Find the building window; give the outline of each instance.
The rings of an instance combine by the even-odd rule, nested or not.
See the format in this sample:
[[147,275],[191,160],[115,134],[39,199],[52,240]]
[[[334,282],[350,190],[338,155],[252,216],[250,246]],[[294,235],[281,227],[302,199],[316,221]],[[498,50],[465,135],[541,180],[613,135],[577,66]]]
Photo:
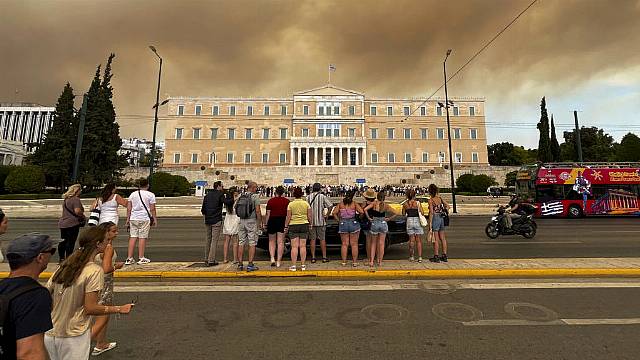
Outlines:
[[202,106],[200,105],[196,105],[195,108],[195,115],[201,115]]
[[440,163],[444,163],[446,159],[446,153],[444,152],[438,152],[438,162]]
[[421,139],[428,139],[428,129],[426,128],[422,128],[420,129],[421,131]]
[[348,136],[352,138],[356,136],[355,134],[356,130],[355,128],[349,128],[348,131]]
[[393,107],[391,106],[387,106],[387,116],[393,116]]
[[411,129],[409,128],[405,128],[403,132],[404,132],[404,139],[411,139]]
[[267,153],[262,153],[262,164],[263,162],[265,164],[269,162],[269,154]]
[[376,128],[371,128],[370,131],[371,135],[371,139],[377,139],[378,137],[378,129]]
[[230,163],[234,163],[234,154],[232,153],[227,153],[227,163],[232,164]]
[[245,139],[252,139],[252,130],[254,129],[250,128],[246,128],[245,131]]
[[269,139],[270,131],[270,129],[266,128],[264,128],[262,134],[262,138],[265,139]]
[[472,152],[472,162],[474,163],[478,163],[479,161],[479,157],[477,152]]
[[437,133],[437,139],[441,140],[444,139],[444,128],[438,128],[436,129]]
[[253,114],[253,106],[247,106],[247,114],[248,116],[252,116]]
[[371,163],[378,163],[378,154],[376,153],[371,153]]
[[303,115],[309,115],[309,106],[307,105],[303,105]]
[[377,116],[377,107],[375,106],[370,106],[370,115],[373,116]]
[[246,164],[250,164],[251,162],[251,155],[250,153],[246,153],[244,156],[244,163]]
[[456,152],[454,157],[454,161],[457,163],[461,163],[462,161],[462,153],[458,152]]
[[427,152],[423,152],[422,155],[422,162],[424,163],[428,163],[429,161],[429,154]]
[[285,164],[286,162],[286,153],[283,153],[283,152],[279,154],[279,163],[281,164]]
[[454,134],[453,138],[456,139],[461,139],[461,129],[459,128],[454,128],[453,131],[454,129]]
[[309,137],[309,128],[303,128],[302,131],[302,137]]
[[324,116],[325,114],[325,108],[323,107],[319,107],[318,110],[318,115],[320,116]]
[[264,107],[264,114],[265,116],[270,115],[270,106],[266,105]]
[[174,156],[174,162],[175,164],[179,164],[181,160],[181,154],[179,153],[175,153]]
[[339,137],[340,135],[340,124],[319,124],[318,123],[317,128],[318,137]]
[[459,107],[455,106],[453,108],[453,116],[459,116]]
[[193,139],[200,139],[200,133],[201,129],[199,128],[194,128],[192,129],[193,133]]
[[411,163],[412,159],[411,153],[405,153],[404,156],[405,163]]
[[420,115],[422,116],[426,116],[426,106],[421,106],[420,111]]
[[286,116],[287,114],[287,106],[285,105],[281,105],[281,115]]
[[410,107],[408,106],[404,106],[403,108],[403,112],[404,116],[409,116],[410,114]]
[[210,138],[213,139],[217,139],[218,137],[218,128],[211,128],[210,131]]
[[219,107],[218,105],[214,105],[212,108],[212,115],[214,116],[218,116],[219,114]]
[[350,105],[348,108],[348,112],[349,116],[354,116],[355,114],[355,107],[354,105]]
[[198,155],[197,153],[193,153],[191,159],[191,163],[195,164],[198,163]]
[[470,139],[476,140],[477,138],[477,129],[475,128],[471,128],[470,131]]
[[176,128],[175,131],[175,139],[179,140],[182,139],[183,133],[183,129],[181,128]]
[[437,116],[443,116],[443,112],[442,110],[443,108],[439,106],[437,108]]
[[236,114],[236,107],[234,106],[230,106],[229,109],[229,115],[231,116],[235,116]]
[[333,108],[333,114],[336,115],[340,115],[340,109],[339,105],[334,105]]
[[395,163],[395,154],[393,153],[388,153],[388,162],[391,163]]
[[209,156],[209,163],[211,164],[215,164],[217,160],[216,155],[215,153],[210,153]]
[[470,106],[469,109],[469,116],[475,116],[475,106]]
[[235,139],[235,130],[234,128],[230,128],[229,130],[228,128],[228,139],[231,140]]
[[280,139],[287,139],[287,128],[280,128]]
[[395,138],[394,134],[395,136],[395,129],[393,128],[388,128],[387,131],[387,138],[389,139],[393,139]]
[[177,115],[181,116],[184,115],[184,105],[179,105],[177,111]]

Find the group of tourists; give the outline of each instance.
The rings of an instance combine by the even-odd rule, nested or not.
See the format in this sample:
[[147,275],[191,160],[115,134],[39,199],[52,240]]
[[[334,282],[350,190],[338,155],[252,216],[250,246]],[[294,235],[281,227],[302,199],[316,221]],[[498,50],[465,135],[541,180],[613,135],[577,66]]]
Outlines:
[[[412,185],[405,185],[399,186],[395,185],[377,186],[368,186],[364,184],[352,185],[341,184],[339,185],[326,185],[322,187],[323,193],[329,197],[333,198],[344,197],[348,193],[353,193],[355,197],[361,197],[369,189],[373,189],[376,193],[383,192],[388,197],[401,197],[405,195],[407,191],[411,189],[415,191],[417,196],[428,194],[428,188],[424,187]],[[276,191],[279,187],[283,189],[285,197],[292,198],[296,188],[301,188],[306,196],[311,193],[313,188],[312,184],[303,185],[287,184],[282,186],[257,186],[256,193],[262,198],[266,197],[270,198],[277,195]],[[246,187],[242,187],[238,190],[241,192],[246,191]]]
[[[401,213],[397,213],[385,200],[388,192],[384,188],[379,192],[372,187],[362,191],[363,203],[357,203],[354,199],[356,191],[347,191],[341,201],[334,206],[322,185],[318,183],[313,184],[307,193],[300,187],[291,188],[292,201],[287,198],[287,188],[280,186],[274,188],[273,196],[266,202],[266,213],[262,214],[257,183],[249,181],[245,190],[232,188],[225,191],[218,180],[204,198],[201,210],[207,227],[204,260],[205,266],[216,266],[216,248],[224,235],[223,264],[233,261],[239,272],[245,269],[243,260],[244,248],[248,245],[248,262],[246,270],[250,272],[259,269],[254,263],[256,247],[259,235],[266,231],[268,238],[268,249],[271,267],[281,268],[285,247],[285,236],[290,239],[291,271],[306,271],[308,256],[312,264],[316,263],[316,245],[320,245],[322,263],[328,262],[326,237],[327,219],[330,214],[338,221],[338,231],[341,241],[341,265],[347,266],[349,249],[351,249],[351,266],[358,267],[360,231],[366,234],[367,263],[370,267],[382,266],[387,235],[389,231],[388,222],[401,215],[406,217],[406,229],[408,237],[409,261],[423,262],[423,238],[427,227],[428,233],[427,241],[433,243],[434,254],[429,260],[433,262],[448,261],[445,231],[445,220],[448,216],[448,205],[439,194],[437,186],[432,184],[426,190],[429,194],[429,213],[425,215],[421,204],[416,198],[416,189],[408,188],[405,193],[406,198]],[[233,260],[229,259],[229,252],[233,248]],[[309,244],[309,255],[307,251],[307,240]]]

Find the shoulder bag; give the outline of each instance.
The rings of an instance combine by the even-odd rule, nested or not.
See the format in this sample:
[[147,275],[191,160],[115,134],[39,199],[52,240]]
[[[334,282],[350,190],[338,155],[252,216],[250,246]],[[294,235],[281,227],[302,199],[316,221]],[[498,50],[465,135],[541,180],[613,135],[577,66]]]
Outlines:
[[96,205],[90,212],[89,219],[87,223],[90,226],[97,226],[99,222],[101,211],[101,201],[98,197],[98,199],[96,199]]
[[155,223],[155,221],[148,209],[141,195],[141,191],[139,189],[138,191],[140,200],[150,220],[150,226],[153,226]]
[[63,205],[64,207],[70,214],[78,219],[79,225],[80,227],[84,227],[85,226],[87,221],[85,217],[83,216],[79,216],[72,210],[68,207],[66,203],[66,199],[64,200],[63,201]]
[[422,212],[421,206],[422,207],[421,203],[418,202],[418,206],[417,211],[418,209],[418,215],[421,227],[427,227],[429,226],[428,221]]

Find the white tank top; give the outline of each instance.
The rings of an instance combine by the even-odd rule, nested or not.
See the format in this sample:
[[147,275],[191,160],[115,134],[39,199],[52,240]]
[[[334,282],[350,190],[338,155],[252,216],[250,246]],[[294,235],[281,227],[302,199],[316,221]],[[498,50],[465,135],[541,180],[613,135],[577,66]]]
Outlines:
[[101,210],[99,223],[112,222],[117,225],[119,218],[117,210],[119,205],[116,200],[116,194],[109,201],[102,203],[99,199],[100,205],[100,210]]

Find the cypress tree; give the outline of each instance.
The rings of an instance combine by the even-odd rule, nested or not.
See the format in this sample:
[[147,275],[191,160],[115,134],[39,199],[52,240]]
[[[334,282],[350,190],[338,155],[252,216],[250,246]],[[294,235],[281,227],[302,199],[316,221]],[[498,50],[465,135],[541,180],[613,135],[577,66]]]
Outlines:
[[549,121],[546,106],[546,101],[544,96],[541,102],[541,117],[539,122],[537,125],[540,134],[539,141],[537,159],[543,162],[549,162],[553,160],[550,145],[549,130]]
[[555,163],[561,160],[561,152],[559,143],[557,139],[554,122],[553,115],[551,117],[551,128],[550,126],[551,137],[550,149],[551,151],[552,159]]
[[58,99],[52,121],[52,125],[43,141],[38,147],[35,152],[27,158],[27,162],[36,165],[40,165],[46,175],[46,181],[47,185],[64,188],[69,184],[72,174],[77,134],[77,124],[74,114],[74,101],[75,97],[71,84],[67,83]]

